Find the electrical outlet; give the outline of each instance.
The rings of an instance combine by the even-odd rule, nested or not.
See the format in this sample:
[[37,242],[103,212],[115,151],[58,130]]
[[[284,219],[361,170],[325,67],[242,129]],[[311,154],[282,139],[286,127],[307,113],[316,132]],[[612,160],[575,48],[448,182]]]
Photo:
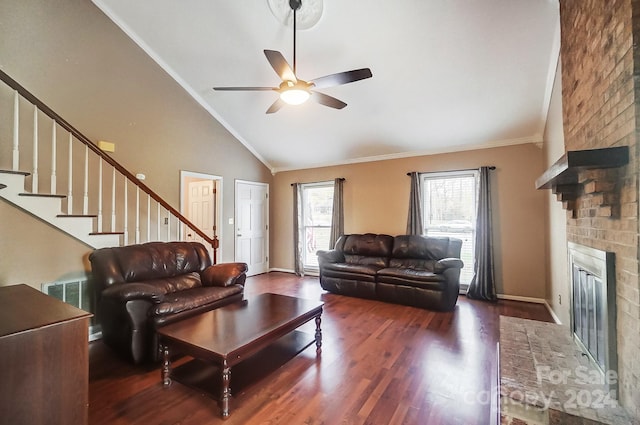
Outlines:
[[562,299],[561,294],[558,294],[558,302],[561,306],[562,303]]
[[169,223],[169,219],[170,218],[166,217],[164,219],[164,225],[168,225]]

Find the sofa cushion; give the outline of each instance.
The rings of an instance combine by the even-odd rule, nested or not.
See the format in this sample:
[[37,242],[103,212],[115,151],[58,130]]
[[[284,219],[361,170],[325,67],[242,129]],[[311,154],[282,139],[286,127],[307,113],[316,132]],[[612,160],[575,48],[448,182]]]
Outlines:
[[187,274],[171,277],[147,280],[143,283],[149,286],[151,286],[165,294],[170,294],[176,292],[194,288],[197,288],[202,286],[200,274],[196,272],[192,272]]
[[440,259],[447,257],[450,239],[447,237],[425,237],[418,235],[402,235],[394,237],[393,249],[389,266],[397,268],[407,268],[427,270],[433,272],[435,268],[435,263]]
[[345,279],[352,279],[366,281],[375,281],[376,272],[381,269],[380,267],[373,265],[350,264],[346,263],[328,263],[323,268],[323,275],[329,277]]
[[163,302],[154,305],[148,312],[148,316],[159,316],[178,313],[200,307],[204,305],[212,303],[222,299],[243,292],[243,286],[239,285],[223,287],[214,286],[210,287],[200,287],[192,289],[184,290],[167,295]]
[[366,234],[357,234],[347,235],[342,246],[342,249],[346,262],[351,264],[370,265],[380,267],[384,267],[388,266],[389,258],[391,254],[393,243],[393,237],[389,235],[368,233]]
[[377,281],[381,283],[396,284],[396,285],[417,287],[430,289],[441,290],[445,289],[446,280],[445,276],[428,271],[408,268],[392,268],[390,267],[379,270],[377,274]]
[[93,251],[89,258],[92,264],[92,272],[99,283],[99,290],[114,283],[133,282],[139,282],[151,279],[164,278],[194,272],[200,272],[212,264],[208,252],[202,244],[190,242],[150,242],[148,243],[119,247],[103,248]]

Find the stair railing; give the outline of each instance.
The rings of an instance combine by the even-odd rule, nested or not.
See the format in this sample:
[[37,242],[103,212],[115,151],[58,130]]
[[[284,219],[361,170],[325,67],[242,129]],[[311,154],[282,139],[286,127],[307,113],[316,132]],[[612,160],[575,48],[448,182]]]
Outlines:
[[[41,154],[49,154],[51,159],[49,167],[50,174],[49,181],[50,196],[57,196],[59,176],[67,179],[66,217],[91,215],[89,211],[90,200],[95,201],[96,233],[123,234],[123,245],[155,240],[171,240],[182,239],[179,235],[189,233],[184,227],[188,228],[198,236],[191,238],[211,247],[213,263],[217,263],[217,251],[219,244],[217,236],[210,237],[115,160],[103,151],[93,142],[4,72],[0,69],[0,78],[13,92],[12,171],[23,172],[20,168],[20,132],[25,120],[21,118],[21,98],[33,105],[33,124],[32,128],[33,144],[31,148],[32,163],[31,178],[31,193],[40,194],[39,182],[48,178],[41,175],[39,164]],[[68,140],[66,148],[68,167],[65,171],[58,168],[58,152],[64,149],[58,143],[58,127],[68,133]],[[50,147],[40,146],[40,113],[52,119]],[[82,198],[82,214],[74,214],[74,195],[81,184]],[[74,171],[73,164],[78,162],[78,154],[83,157],[82,183],[74,179]],[[135,208],[129,205],[129,185],[135,190]],[[111,207],[110,214],[105,214],[103,209],[106,203]],[[141,204],[140,192],[146,193],[146,208],[143,199]],[[111,166],[111,173],[104,169],[103,162]],[[82,145],[80,153],[74,147],[78,142]],[[110,197],[104,193],[105,185],[110,191]],[[146,215],[141,218],[141,207],[145,209]],[[107,220],[110,226],[108,230],[103,229]],[[157,209],[152,213],[152,199]],[[90,174],[98,179],[90,182]],[[132,220],[134,231],[128,230]],[[90,189],[97,189],[97,194],[91,193]],[[122,204],[116,203],[119,198],[123,200]],[[172,232],[172,221],[176,224]],[[122,226],[119,231],[118,220]],[[91,174],[90,163],[93,165]]]

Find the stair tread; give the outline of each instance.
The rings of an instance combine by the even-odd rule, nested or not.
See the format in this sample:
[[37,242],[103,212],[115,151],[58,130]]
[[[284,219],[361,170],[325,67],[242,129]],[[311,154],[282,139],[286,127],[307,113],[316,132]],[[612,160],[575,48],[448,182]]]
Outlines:
[[0,173],[9,174],[17,174],[27,176],[31,174],[32,173],[22,171],[10,170],[6,170],[0,169]]
[[20,196],[31,197],[37,197],[56,198],[66,198],[67,195],[55,194],[43,194],[25,193],[21,193],[17,194]]
[[55,217],[64,218],[80,218],[84,217],[91,218],[97,218],[97,215],[89,214],[86,215],[82,214],[60,214]]
[[123,232],[92,232],[88,234],[91,235],[122,235],[125,233]]

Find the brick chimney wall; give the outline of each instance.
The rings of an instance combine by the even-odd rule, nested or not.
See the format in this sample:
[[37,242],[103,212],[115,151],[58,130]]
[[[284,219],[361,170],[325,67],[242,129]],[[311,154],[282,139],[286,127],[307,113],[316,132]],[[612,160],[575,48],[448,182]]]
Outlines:
[[620,402],[636,419],[640,419],[640,319],[639,264],[638,179],[639,169],[637,141],[639,128],[640,74],[640,0],[560,0],[563,117],[566,151],[621,146],[629,146],[630,161],[627,166],[613,170],[584,173],[579,177],[583,182],[582,190],[575,204],[575,218],[568,214],[567,237],[569,241],[615,253],[616,258],[618,367]]

